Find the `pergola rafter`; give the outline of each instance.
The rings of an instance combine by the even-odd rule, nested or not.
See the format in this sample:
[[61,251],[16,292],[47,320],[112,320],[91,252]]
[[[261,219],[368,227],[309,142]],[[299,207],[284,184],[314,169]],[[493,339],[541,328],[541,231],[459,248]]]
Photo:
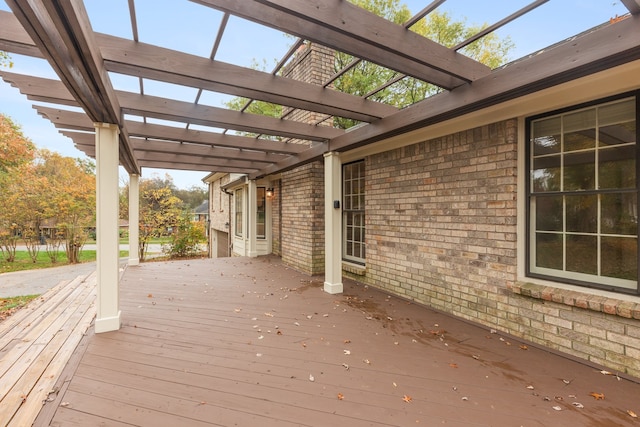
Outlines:
[[[171,169],[244,172],[258,178],[318,159],[328,151],[345,151],[446,120],[576,78],[639,59],[640,32],[638,22],[639,0],[623,0],[632,17],[618,19],[531,57],[492,71],[487,67],[455,51],[461,46],[521,17],[547,1],[535,0],[454,48],[446,48],[407,29],[446,1],[433,0],[404,25],[397,25],[342,0],[319,0],[292,3],[285,0],[193,0],[197,4],[223,11],[219,28],[213,38],[210,59],[140,42],[135,0],[128,0],[133,38],[127,39],[93,32],[81,1],[62,0],[57,8],[44,1],[8,0],[14,13],[0,11],[0,50],[47,59],[62,80],[43,79],[1,71],[0,75],[32,100],[82,108],[82,112],[39,106],[38,111],[62,130],[93,131],[93,122],[112,122],[120,128],[120,162],[130,173],[152,164]],[[316,86],[277,75],[306,39],[355,56],[354,61],[370,61],[398,72],[396,78],[360,97],[335,91],[329,82],[343,73],[340,69],[325,86]],[[219,61],[215,58],[229,20],[234,15],[299,37],[272,72],[263,72]],[[402,110],[366,98],[408,75],[440,87],[444,92]],[[279,119],[200,104],[204,90],[278,104],[290,109],[287,116]],[[149,79],[195,88],[197,93],[194,103],[144,94],[144,81]],[[204,145],[228,159],[250,161],[248,167],[204,169],[195,165],[208,158],[202,147],[192,148],[192,144]],[[110,72],[136,77],[139,81],[139,93],[114,90],[110,81]],[[347,132],[330,126],[333,116],[357,120],[361,125]],[[290,119],[299,109],[321,114],[315,125]],[[182,128],[148,123],[151,119],[170,120]],[[91,154],[89,146],[77,140],[90,138],[76,135],[73,140]],[[227,130],[249,133],[259,137],[229,135]],[[207,127],[212,131],[192,130],[192,125]],[[140,120],[125,119],[125,115],[139,116]],[[247,150],[258,152],[249,160]],[[153,161],[145,155],[153,152]]]

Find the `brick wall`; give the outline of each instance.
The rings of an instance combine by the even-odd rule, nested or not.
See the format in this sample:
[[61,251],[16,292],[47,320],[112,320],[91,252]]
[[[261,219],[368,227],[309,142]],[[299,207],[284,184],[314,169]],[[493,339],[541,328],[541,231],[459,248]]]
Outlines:
[[[312,275],[324,273],[324,167],[322,162],[314,162],[283,173],[280,182],[281,193],[279,194],[281,206],[280,217],[273,210],[274,249],[276,238],[276,224],[281,225],[281,236],[280,244],[282,261],[298,270]],[[334,70],[334,53],[331,49],[311,43],[306,43],[300,47],[289,64],[283,69],[283,76],[313,84],[321,85],[328,80]],[[332,122],[321,122],[328,116],[311,111],[285,109],[284,116],[289,119],[312,124],[332,125]],[[308,141],[290,141],[298,143],[308,143]]]
[[281,234],[282,230],[281,211],[281,204],[282,200],[281,196],[282,192],[281,187],[282,183],[281,180],[275,180],[270,183],[274,190],[271,207],[271,217],[272,253],[279,256],[282,256],[282,247],[281,249],[282,241]]
[[298,270],[312,275],[324,273],[324,170],[322,162],[314,162],[283,173],[281,181],[282,197],[282,261]]
[[474,322],[636,377],[640,377],[640,304],[578,292],[568,293],[559,289],[516,282],[517,120],[510,120],[366,157],[366,229],[367,257],[364,275],[345,272],[345,275]]
[[229,182],[230,177],[228,175],[220,179],[215,181],[210,184],[209,194],[210,198],[210,225],[211,229],[219,230],[225,232],[229,232],[229,196],[221,190],[221,186]]

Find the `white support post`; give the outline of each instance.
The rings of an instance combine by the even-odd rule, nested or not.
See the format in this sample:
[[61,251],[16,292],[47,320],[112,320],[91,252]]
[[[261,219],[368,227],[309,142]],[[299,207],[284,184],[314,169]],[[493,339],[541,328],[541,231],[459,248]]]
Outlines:
[[257,257],[258,252],[257,251],[257,184],[255,180],[249,180],[248,185],[247,207],[247,211],[248,245],[248,249],[247,253],[249,257]]
[[324,196],[325,210],[325,274],[324,291],[331,294],[343,293],[342,272],[341,239],[341,218],[342,214],[341,203],[341,162],[338,153],[332,152],[324,154],[324,170],[325,192]]
[[119,171],[119,128],[115,124],[95,123],[96,143],[96,158],[97,224],[97,315],[95,323],[95,332],[99,333],[117,330],[121,327],[118,290],[119,284],[119,236],[118,211],[119,199],[118,195]]
[[134,174],[130,174],[129,185],[129,252],[128,266],[139,265],[139,175]]

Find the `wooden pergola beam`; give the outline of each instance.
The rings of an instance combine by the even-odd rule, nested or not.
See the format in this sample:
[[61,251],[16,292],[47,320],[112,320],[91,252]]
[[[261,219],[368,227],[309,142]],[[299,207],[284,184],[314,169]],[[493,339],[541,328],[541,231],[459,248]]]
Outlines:
[[[232,129],[259,134],[263,134],[315,141],[324,141],[343,134],[343,130],[325,126],[314,125],[214,107],[147,95],[136,94],[131,92],[115,91],[122,113],[142,116],[207,126]],[[6,81],[19,88],[29,99],[66,105],[78,105],[70,92],[66,91],[62,83],[56,80],[32,77],[2,71],[0,75]]]
[[108,71],[208,90],[246,98],[264,101],[289,107],[349,118],[360,121],[370,122],[397,112],[397,108],[384,104],[319,86],[251,69],[159,47],[102,34],[98,34],[97,39]]
[[31,39],[56,72],[63,83],[78,102],[93,122],[120,125],[120,162],[130,173],[139,173],[139,168],[133,155],[126,130],[121,125],[120,108],[97,45],[95,41],[87,13],[82,2],[67,0],[53,2],[42,0],[6,0],[7,5],[12,9],[15,16]]
[[119,91],[118,96],[120,100],[123,113],[173,121],[202,125],[212,127],[232,129],[255,134],[262,134],[314,141],[325,141],[345,133],[342,130],[326,126],[318,126],[289,120],[285,120],[254,114],[246,113],[215,107],[151,96]]
[[292,2],[288,0],[191,0],[193,1],[247,19],[355,56],[444,88],[451,89],[490,74],[490,68],[455,51],[430,40],[348,2],[340,0],[321,0]]
[[[243,160],[259,163],[274,163],[283,160],[286,156],[279,154],[217,147],[207,145],[187,143],[182,143],[173,141],[151,140],[132,137],[131,141],[135,152],[144,152],[163,153],[172,155],[177,153],[202,158],[234,159]],[[94,145],[94,134],[88,133],[69,131],[61,130],[61,134],[72,139],[76,144],[85,145]]]

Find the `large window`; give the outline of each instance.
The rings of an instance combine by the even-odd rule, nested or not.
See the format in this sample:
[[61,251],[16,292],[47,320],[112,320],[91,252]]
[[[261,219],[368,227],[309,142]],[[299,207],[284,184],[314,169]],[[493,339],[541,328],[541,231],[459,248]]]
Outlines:
[[243,217],[243,195],[244,189],[239,189],[235,191],[235,198],[234,196],[235,204],[235,236],[239,237],[243,237],[243,228],[244,224]]
[[342,173],[343,177],[343,255],[344,259],[364,264],[366,247],[365,240],[365,188],[364,161],[360,161],[343,165]]
[[528,271],[530,275],[578,284],[638,293],[638,200],[637,99],[633,96],[530,119],[527,123],[528,141],[528,202],[529,240]]

